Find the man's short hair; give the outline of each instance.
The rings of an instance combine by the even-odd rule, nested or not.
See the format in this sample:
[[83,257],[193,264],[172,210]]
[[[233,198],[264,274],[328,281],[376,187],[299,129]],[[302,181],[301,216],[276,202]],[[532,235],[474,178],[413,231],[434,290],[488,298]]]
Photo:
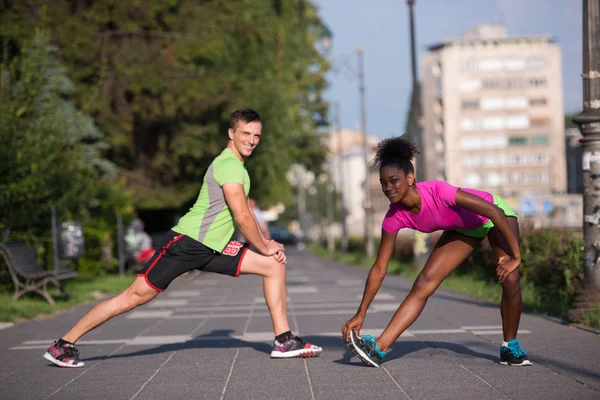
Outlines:
[[256,111],[249,109],[240,109],[233,112],[230,117],[230,123],[229,128],[234,130],[238,122],[241,121],[245,122],[247,124],[251,122],[261,122],[260,115]]

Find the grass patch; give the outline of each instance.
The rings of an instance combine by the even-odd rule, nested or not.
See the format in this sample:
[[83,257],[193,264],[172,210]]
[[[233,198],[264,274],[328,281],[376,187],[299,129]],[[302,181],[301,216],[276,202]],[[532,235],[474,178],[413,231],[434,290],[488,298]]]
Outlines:
[[582,323],[585,325],[592,327],[596,329],[600,329],[600,307],[599,307],[594,310],[588,311],[586,311],[582,313]]
[[123,277],[115,276],[105,276],[101,277],[78,277],[63,282],[63,285],[71,297],[68,300],[63,298],[55,291],[49,291],[57,304],[51,305],[44,299],[40,296],[34,293],[29,293],[16,300],[14,300],[12,291],[8,292],[0,292],[0,322],[17,322],[21,320],[31,319],[45,315],[50,315],[57,311],[72,307],[79,304],[97,299],[106,295],[118,293],[127,287],[132,282],[133,276],[127,276]]
[[[473,273],[455,271],[443,281],[441,286],[461,293],[470,295],[482,300],[492,301],[499,304],[502,293],[502,287],[496,282],[491,282]],[[557,317],[565,317],[556,311],[562,308],[557,304],[552,303],[530,282],[521,278],[521,288],[524,311],[530,311]],[[321,246],[315,244],[308,246],[308,249],[315,254],[331,259],[365,268],[371,267],[375,259],[368,259],[361,253],[347,253],[335,252],[331,253]],[[388,273],[399,275],[414,282],[420,271],[415,269],[409,264],[392,260],[388,268]],[[583,316],[583,324],[600,330],[600,308],[594,311],[588,311]]]

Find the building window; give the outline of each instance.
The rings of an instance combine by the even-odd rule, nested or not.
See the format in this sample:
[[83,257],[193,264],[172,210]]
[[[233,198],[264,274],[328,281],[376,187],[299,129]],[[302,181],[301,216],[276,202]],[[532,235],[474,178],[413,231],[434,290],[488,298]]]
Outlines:
[[484,148],[490,149],[494,149],[503,148],[507,147],[507,141],[505,136],[503,135],[496,135],[494,136],[486,136],[484,140]]
[[485,60],[481,60],[479,64],[479,69],[482,71],[499,71],[502,69],[503,65],[502,61],[499,59],[489,59]]
[[460,71],[463,72],[476,71],[478,67],[478,63],[476,61],[472,60],[468,60],[461,63],[460,67]]
[[480,89],[481,87],[481,81],[479,80],[461,80],[458,84],[458,88],[459,92],[463,93],[467,93],[474,92]]
[[481,164],[481,156],[479,155],[467,155],[463,157],[463,166],[469,168],[475,167],[479,167]]
[[509,71],[517,71],[522,70],[526,68],[526,63],[524,59],[507,59],[505,60],[504,61],[504,68]]
[[488,166],[493,167],[501,165],[503,165],[504,161],[504,157],[502,155],[496,154],[491,154],[486,156],[485,161],[485,165]]
[[466,186],[475,188],[480,187],[480,186],[482,182],[481,176],[477,174],[467,174],[463,179],[463,184]]
[[463,100],[462,103],[462,109],[465,110],[472,110],[479,109],[479,100],[475,100],[469,99],[467,100]]
[[484,110],[502,110],[504,107],[504,103],[505,103],[503,98],[491,97],[486,97],[481,100],[481,109]]
[[491,173],[486,176],[486,184],[489,186],[493,187],[497,187],[503,185],[505,178],[504,176],[499,174],[500,173]]
[[532,88],[541,88],[546,87],[547,83],[547,82],[546,78],[532,78],[530,79],[529,80],[529,87]]
[[467,136],[462,138],[461,139],[460,144],[460,148],[464,150],[468,150],[481,149],[483,144],[483,141],[481,137],[475,136]]
[[527,61],[527,67],[530,69],[539,69],[545,67],[545,59],[541,58],[532,58]]
[[506,81],[506,88],[509,89],[519,89],[523,88],[523,81],[520,79],[510,79]]
[[530,125],[529,117],[527,116],[522,115],[519,115],[515,116],[511,116],[506,118],[506,128],[512,130],[516,130],[525,129],[529,127]]
[[510,97],[505,99],[506,104],[506,108],[510,110],[513,109],[522,109],[527,108],[528,102],[526,97]]
[[518,146],[525,145],[529,142],[528,141],[526,137],[518,136],[511,136],[509,139],[509,144],[512,146]]
[[500,130],[504,128],[505,121],[505,117],[487,117],[483,119],[483,129],[488,130]]
[[502,88],[502,84],[501,81],[497,80],[492,80],[486,79],[484,80],[483,81],[483,85],[482,85],[484,89],[498,89]]
[[540,97],[536,98],[533,98],[529,99],[529,102],[530,106],[535,107],[543,106],[547,105],[547,99],[544,97]]
[[550,156],[547,154],[538,154],[533,157],[535,163],[539,165],[548,165],[550,162]]
[[532,117],[531,120],[531,126],[536,127],[546,127],[550,125],[550,119],[547,117]]
[[531,144],[534,145],[546,145],[549,143],[549,139],[548,136],[538,135],[540,136],[532,136],[531,139]]

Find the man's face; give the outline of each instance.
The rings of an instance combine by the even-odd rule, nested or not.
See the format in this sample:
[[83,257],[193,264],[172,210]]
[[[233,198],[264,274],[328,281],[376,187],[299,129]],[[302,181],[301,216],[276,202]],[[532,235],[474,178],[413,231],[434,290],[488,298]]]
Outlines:
[[240,158],[244,159],[250,155],[259,142],[261,136],[262,124],[256,121],[248,123],[240,120],[232,131],[231,127],[228,131],[229,137],[233,143],[234,150],[239,154]]

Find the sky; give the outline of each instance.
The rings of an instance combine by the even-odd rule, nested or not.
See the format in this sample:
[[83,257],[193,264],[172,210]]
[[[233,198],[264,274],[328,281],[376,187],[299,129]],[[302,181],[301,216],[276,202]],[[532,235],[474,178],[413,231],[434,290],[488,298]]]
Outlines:
[[[409,15],[406,0],[312,0],[319,10],[319,15],[333,33],[333,43],[329,56],[335,66],[327,76],[330,86],[325,93],[326,100],[340,102],[341,125],[345,128],[360,129],[360,116],[359,87],[357,76],[355,49],[361,45],[364,50],[366,101],[366,124],[368,134],[382,138],[402,135],[411,88]],[[429,45],[448,39],[462,36],[464,32],[482,23],[491,22],[501,22],[506,25],[509,36],[547,34],[554,37],[561,49],[564,108],[566,113],[580,112],[582,108],[582,0],[415,0],[415,15],[417,64]]]

